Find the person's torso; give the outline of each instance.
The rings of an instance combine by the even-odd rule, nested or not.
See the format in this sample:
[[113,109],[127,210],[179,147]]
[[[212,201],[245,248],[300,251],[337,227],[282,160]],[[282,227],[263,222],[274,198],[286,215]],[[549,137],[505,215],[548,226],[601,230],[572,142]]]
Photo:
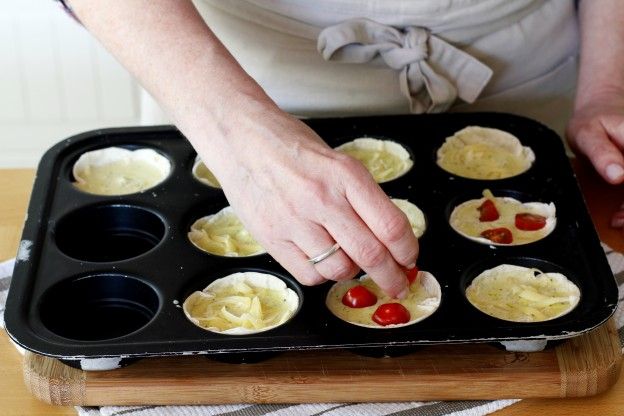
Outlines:
[[[408,88],[428,87],[427,72],[453,83],[471,84],[470,76],[485,78],[482,67],[466,73],[463,69],[472,58],[490,69],[491,73],[478,97],[483,98],[522,88],[566,67],[565,83],[574,78],[572,70],[578,45],[574,0],[257,0],[195,0],[196,6],[211,28],[246,70],[282,108],[297,114],[307,115],[404,113],[410,111]],[[412,79],[400,84],[401,69],[384,57],[361,63],[353,63],[348,57],[358,45],[363,30],[366,41],[379,38],[385,43],[389,32],[398,49],[404,48],[401,37],[412,30],[434,37],[437,42],[430,47],[422,61],[409,63],[421,67],[412,77],[426,77],[420,84]],[[328,61],[322,46],[327,44],[337,51]],[[458,56],[454,48],[469,57]],[[463,102],[459,97],[452,100],[456,104]],[[461,75],[451,73],[456,66]],[[418,99],[418,94],[412,91],[412,96]]]

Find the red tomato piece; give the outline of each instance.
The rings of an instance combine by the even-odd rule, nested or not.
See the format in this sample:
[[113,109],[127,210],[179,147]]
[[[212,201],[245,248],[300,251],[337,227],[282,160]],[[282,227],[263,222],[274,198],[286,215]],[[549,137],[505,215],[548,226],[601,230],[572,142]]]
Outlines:
[[395,324],[400,324],[409,322],[410,318],[410,314],[408,310],[402,305],[398,303],[387,303],[379,306],[374,313],[372,317],[373,321],[382,326],[385,326]]
[[407,267],[403,267],[403,271],[405,272],[407,278],[410,285],[416,280],[419,270],[417,266],[413,267],[415,268],[408,269]]
[[359,285],[351,288],[345,293],[342,299],[342,303],[346,306],[353,308],[361,308],[370,306],[374,305],[377,301],[376,295],[371,292],[365,287],[361,285]]
[[495,243],[502,244],[511,244],[513,241],[513,237],[511,231],[506,228],[503,227],[499,228],[490,229],[486,230],[481,233],[481,236],[490,240]]
[[482,222],[488,222],[497,220],[500,216],[500,215],[493,201],[487,198],[481,205],[478,209],[480,213],[480,218],[478,219]]
[[541,229],[545,227],[546,223],[546,218],[540,215],[528,213],[518,213],[515,217],[515,225],[518,229],[526,231],[533,231]]

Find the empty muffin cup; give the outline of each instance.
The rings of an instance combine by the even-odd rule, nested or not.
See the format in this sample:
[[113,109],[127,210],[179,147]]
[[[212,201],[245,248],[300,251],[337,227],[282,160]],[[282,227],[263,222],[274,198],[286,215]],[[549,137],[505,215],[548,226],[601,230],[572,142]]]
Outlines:
[[137,278],[115,273],[101,273],[62,281],[49,289],[44,293],[39,309],[42,323],[48,330],[61,337],[84,341],[96,341],[112,339],[128,335],[142,328],[149,323],[156,314],[160,304],[159,298],[153,287]]
[[157,245],[163,238],[165,234],[165,226],[161,218],[153,212],[147,209],[135,206],[125,205],[102,205],[82,208],[67,215],[60,220],[55,229],[55,238],[57,246],[64,254],[79,260],[95,262],[108,262],[119,261],[136,257],[149,251]]
[[168,159],[152,149],[143,148],[134,150],[118,147],[110,147],[83,153],[74,165],[72,171],[75,182],[73,183],[76,188],[88,193],[99,195],[125,195],[144,191],[157,185],[167,178],[171,170],[171,164]]

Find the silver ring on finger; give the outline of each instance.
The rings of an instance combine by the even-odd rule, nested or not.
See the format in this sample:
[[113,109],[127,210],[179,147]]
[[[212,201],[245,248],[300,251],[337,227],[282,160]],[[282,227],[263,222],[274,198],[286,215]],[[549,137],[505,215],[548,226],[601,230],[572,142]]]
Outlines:
[[326,259],[335,253],[340,249],[340,247],[338,243],[336,243],[328,249],[316,256],[308,259],[308,262],[314,265]]

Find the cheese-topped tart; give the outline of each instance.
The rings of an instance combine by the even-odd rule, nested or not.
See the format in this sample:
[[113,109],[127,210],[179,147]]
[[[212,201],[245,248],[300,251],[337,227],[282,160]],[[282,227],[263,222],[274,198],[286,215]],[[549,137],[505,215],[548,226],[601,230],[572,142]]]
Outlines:
[[200,218],[193,223],[188,234],[189,240],[198,248],[209,253],[222,256],[233,257],[239,257],[250,256],[265,253],[264,249],[251,235],[237,217],[232,208],[228,206],[215,214]]
[[437,150],[437,163],[442,169],[459,176],[467,178],[484,180],[493,179],[502,179],[518,175],[528,170],[536,158],[533,152],[529,147],[524,147],[518,139],[510,133],[497,129],[474,126],[469,126],[457,132],[453,136],[447,137],[445,143]]
[[209,331],[232,335],[241,335],[262,332],[276,327],[286,322],[292,317],[299,307],[299,297],[292,289],[288,288],[284,281],[277,277],[268,273],[250,272],[239,272],[216,280],[210,284],[203,290],[192,293],[183,303],[183,310],[188,319],[196,325]]
[[110,147],[83,153],[73,166],[72,172],[75,179],[74,186],[85,192],[100,195],[124,195],[144,191],[155,186],[163,181],[169,174],[171,170],[171,165],[168,159],[154,150],[145,148],[134,150],[117,147]]
[[407,216],[408,220],[416,238],[420,238],[424,233],[426,229],[426,223],[424,215],[422,211],[414,204],[408,201],[408,200],[391,198],[391,201]]
[[476,308],[487,314],[500,319],[516,322],[538,322],[554,319],[570,312],[578,303],[580,299],[580,289],[561,273],[543,273],[536,269],[507,264],[503,264],[480,273],[466,290],[466,297]]
[[363,137],[346,143],[335,148],[336,150],[349,155],[362,162],[377,183],[387,182],[401,176],[411,169],[413,162],[410,155],[404,147],[394,141],[369,138]]

